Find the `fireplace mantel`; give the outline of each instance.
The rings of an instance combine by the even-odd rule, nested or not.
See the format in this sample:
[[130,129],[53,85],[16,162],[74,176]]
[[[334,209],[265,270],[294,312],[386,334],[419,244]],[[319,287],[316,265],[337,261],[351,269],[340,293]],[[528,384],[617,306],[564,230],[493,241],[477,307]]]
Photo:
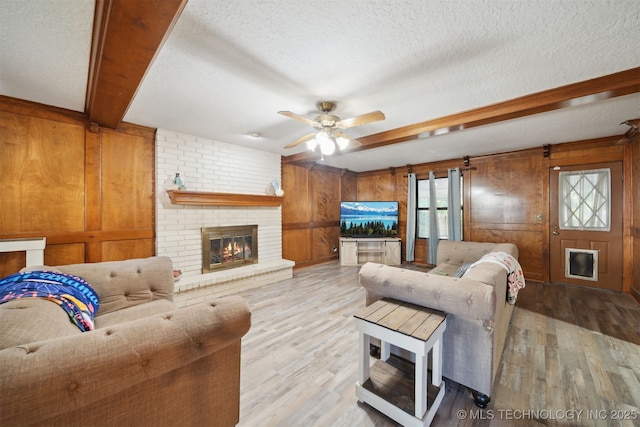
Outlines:
[[176,190],[166,190],[172,204],[181,205],[228,206],[261,206],[274,207],[281,206],[283,198],[278,196],[243,194],[207,192]]

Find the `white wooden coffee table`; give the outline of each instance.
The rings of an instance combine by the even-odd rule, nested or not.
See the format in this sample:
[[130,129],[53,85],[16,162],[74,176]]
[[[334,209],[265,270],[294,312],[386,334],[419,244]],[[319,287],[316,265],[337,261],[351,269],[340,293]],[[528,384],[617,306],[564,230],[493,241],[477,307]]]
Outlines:
[[[391,299],[381,299],[355,314],[356,327],[359,332],[359,369],[356,393],[359,400],[368,404],[404,426],[429,426],[445,394],[445,384],[442,378],[442,338],[446,325],[446,314],[435,310]],[[371,366],[369,348],[371,336],[381,340],[381,359]],[[390,354],[390,344],[399,347],[415,354],[415,364],[399,358]],[[428,360],[430,351],[432,355],[431,371],[429,371]]]

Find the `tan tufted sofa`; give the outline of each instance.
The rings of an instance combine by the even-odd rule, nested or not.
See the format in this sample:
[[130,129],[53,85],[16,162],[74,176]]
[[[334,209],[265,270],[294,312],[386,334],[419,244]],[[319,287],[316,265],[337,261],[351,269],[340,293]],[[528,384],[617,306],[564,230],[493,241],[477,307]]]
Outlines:
[[514,306],[506,302],[507,290],[507,272],[498,264],[482,263],[471,269],[461,278],[452,277],[461,265],[475,262],[488,252],[505,252],[518,259],[518,250],[515,245],[506,243],[501,244],[469,242],[456,242],[444,240],[439,243],[436,267],[428,272],[422,272],[372,263],[365,264],[361,269],[359,275],[360,284],[366,289],[366,304],[369,305],[381,298],[388,297],[443,311],[448,314],[443,341],[443,376],[468,387],[473,391],[477,406],[485,407],[489,401]]
[[0,426],[35,425],[57,426],[233,426],[239,422],[240,353],[242,336],[250,329],[251,317],[246,301],[239,297],[228,297],[179,309],[172,303],[174,283],[171,259],[164,256],[121,261],[71,265],[48,268],[82,277],[90,283],[100,297],[100,306],[95,318],[96,330],[84,333],[71,323],[66,313],[54,303],[40,299],[16,300],[0,305]]

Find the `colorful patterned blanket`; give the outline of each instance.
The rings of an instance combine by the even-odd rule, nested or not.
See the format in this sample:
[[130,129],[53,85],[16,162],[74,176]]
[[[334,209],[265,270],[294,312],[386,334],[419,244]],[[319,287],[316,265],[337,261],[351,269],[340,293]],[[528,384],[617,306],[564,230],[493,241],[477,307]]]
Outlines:
[[507,272],[507,280],[508,284],[507,293],[507,302],[510,304],[515,304],[519,290],[525,287],[525,281],[522,269],[517,260],[512,256],[504,252],[491,252],[486,254],[479,260],[470,266],[469,269],[480,263],[487,262],[498,264],[504,268]]
[[94,329],[94,318],[99,306],[98,295],[85,280],[79,277],[50,271],[33,271],[31,272],[14,274],[6,277],[0,281],[0,304],[10,301],[23,298],[42,298],[54,302],[66,311],[74,324],[83,332]]

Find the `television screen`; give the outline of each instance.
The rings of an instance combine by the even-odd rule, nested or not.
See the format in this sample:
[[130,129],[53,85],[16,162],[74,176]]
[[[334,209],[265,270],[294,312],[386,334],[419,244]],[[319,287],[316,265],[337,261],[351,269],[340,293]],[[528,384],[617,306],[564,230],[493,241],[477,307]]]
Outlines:
[[340,235],[347,237],[368,237],[397,236],[398,232],[398,201],[342,201],[340,207]]

